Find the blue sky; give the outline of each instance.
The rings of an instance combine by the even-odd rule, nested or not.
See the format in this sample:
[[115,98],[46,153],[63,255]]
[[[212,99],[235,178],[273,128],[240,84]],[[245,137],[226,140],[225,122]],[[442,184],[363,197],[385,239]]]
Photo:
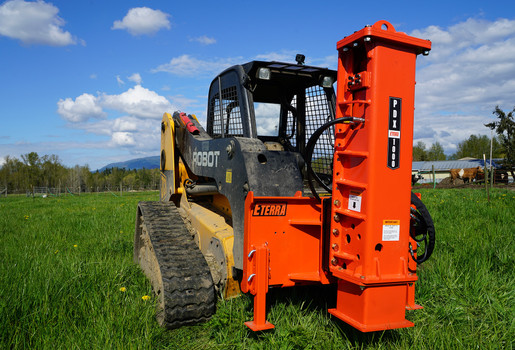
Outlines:
[[457,144],[472,134],[491,134],[483,125],[493,119],[492,112],[496,105],[510,112],[515,104],[515,1],[322,1],[315,5],[312,1],[154,1],[150,0],[132,1],[44,1],[0,0],[0,166],[7,155],[18,157],[34,150],[40,154],[57,154],[66,166],[87,165],[93,170],[112,162],[159,154],[160,121],[163,113],[179,110],[194,114],[205,121],[207,95],[210,82],[218,72],[231,65],[257,59],[293,62],[296,53],[305,53],[307,64],[336,68],[337,59],[336,42],[364,26],[383,19],[389,21],[397,30],[432,41],[433,49],[429,56],[418,58],[415,121],[415,142],[440,142],[448,154],[454,153]]

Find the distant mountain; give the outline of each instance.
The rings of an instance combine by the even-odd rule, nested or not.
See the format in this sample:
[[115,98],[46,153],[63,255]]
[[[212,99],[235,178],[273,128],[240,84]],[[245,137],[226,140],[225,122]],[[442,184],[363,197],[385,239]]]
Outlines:
[[146,169],[155,169],[160,167],[160,156],[152,156],[148,157],[129,160],[122,162],[118,162],[109,164],[97,170],[100,172],[104,171],[105,169],[114,168],[124,168],[128,170],[132,170],[136,169],[137,170],[145,168]]

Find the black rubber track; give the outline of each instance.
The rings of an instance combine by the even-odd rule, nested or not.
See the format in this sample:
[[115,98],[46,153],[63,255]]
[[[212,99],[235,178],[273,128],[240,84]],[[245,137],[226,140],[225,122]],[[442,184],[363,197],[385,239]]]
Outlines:
[[[171,329],[206,321],[215,313],[216,296],[213,282],[209,268],[202,254],[187,229],[177,209],[172,203],[160,202],[139,202],[138,207],[138,215],[136,225],[136,230],[134,258],[139,263],[138,251],[142,241],[138,242],[139,237],[144,231],[148,232],[153,251],[159,267],[161,285],[153,286],[154,291],[160,300],[157,312],[157,319],[162,326]],[[164,293],[164,298],[159,294]]]

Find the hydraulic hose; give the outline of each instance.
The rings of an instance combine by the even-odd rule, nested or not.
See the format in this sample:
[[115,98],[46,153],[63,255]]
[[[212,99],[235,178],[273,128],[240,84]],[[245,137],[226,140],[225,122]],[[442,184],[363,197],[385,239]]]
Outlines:
[[[414,221],[414,225],[411,226],[410,233],[411,237],[417,242],[417,257],[415,257],[413,248],[412,248],[410,243],[410,252],[412,257],[417,264],[420,264],[429,259],[435,247],[435,228],[430,214],[423,202],[412,192],[411,195],[411,204],[415,206],[416,209],[412,209],[411,215]],[[425,248],[422,253],[418,252],[420,247],[418,242],[423,242],[425,243]]]
[[[411,208],[411,215],[414,221],[410,231],[410,235],[417,243],[417,249],[414,251],[410,243],[410,252],[412,257],[418,265],[429,259],[433,252],[435,245],[435,228],[430,214],[423,202],[412,192],[411,195],[411,203],[416,209]],[[339,123],[350,122],[359,123],[364,122],[364,118],[348,117],[342,118],[334,119],[322,125],[313,133],[308,141],[306,148],[306,161],[308,173],[308,185],[314,197],[319,201],[321,201],[320,197],[316,191],[313,184],[313,179],[331,194],[333,189],[326,185],[312,169],[312,158],[315,145],[322,133],[330,127]],[[419,242],[425,242],[425,250],[421,253],[418,251],[420,247]],[[417,251],[417,257],[415,257],[415,251]]]
[[311,136],[306,146],[306,156],[305,158],[307,166],[308,185],[314,197],[320,202],[320,198],[314,187],[313,183],[313,179],[321,185],[324,189],[330,193],[332,192],[332,189],[323,182],[320,178],[313,170],[311,165],[314,148],[318,140],[324,131],[330,127],[338,123],[351,122],[364,122],[364,118],[348,117],[341,117],[343,118],[333,119],[319,127]]

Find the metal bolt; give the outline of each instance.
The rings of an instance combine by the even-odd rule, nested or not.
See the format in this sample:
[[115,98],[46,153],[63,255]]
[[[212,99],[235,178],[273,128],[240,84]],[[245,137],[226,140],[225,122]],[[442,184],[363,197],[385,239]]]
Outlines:
[[337,214],[334,215],[334,220],[335,222],[339,222],[340,220],[340,216]]
[[338,236],[339,234],[339,230],[335,228],[332,232],[334,236]]
[[370,42],[371,41],[371,37],[365,37],[364,40],[366,42]]
[[336,199],[334,202],[334,205],[339,208],[341,204],[340,200]]
[[335,266],[338,264],[338,260],[335,258],[334,257],[331,261],[331,263],[334,267]]
[[335,251],[338,251],[339,249],[339,247],[337,243],[333,243],[332,245],[332,249]]

